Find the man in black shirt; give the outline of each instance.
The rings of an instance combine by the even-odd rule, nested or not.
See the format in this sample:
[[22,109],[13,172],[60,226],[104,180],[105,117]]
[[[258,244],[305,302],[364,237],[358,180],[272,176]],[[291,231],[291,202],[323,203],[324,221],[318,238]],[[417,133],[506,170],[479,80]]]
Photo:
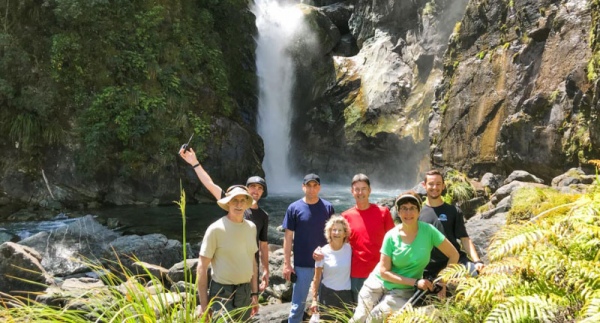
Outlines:
[[[425,180],[422,184],[425,188],[427,193],[427,200],[421,211],[419,220],[433,225],[448,238],[460,254],[459,263],[465,265],[472,275],[476,275],[484,266],[478,255],[477,251],[466,230],[462,211],[458,207],[445,203],[442,199],[442,193],[445,187],[443,175],[438,170],[432,170],[426,173]],[[436,277],[441,270],[446,266],[448,259],[434,247],[431,254],[431,259],[424,273],[424,277]],[[457,243],[459,239],[461,244]]]
[[[244,218],[251,221],[256,225],[257,231],[257,241],[259,250],[256,255],[257,264],[260,256],[260,262],[263,267],[263,272],[259,286],[259,290],[262,291],[268,286],[269,282],[268,241],[268,215],[263,209],[258,206],[258,201],[263,197],[267,197],[267,186],[265,180],[258,176],[253,176],[247,179],[246,185],[250,194],[255,201],[250,208],[245,211]],[[198,161],[195,152],[191,149],[181,149],[179,153],[184,160],[194,168],[196,174],[202,183],[211,193],[217,200],[225,197],[225,193],[222,188],[215,184],[209,175]]]

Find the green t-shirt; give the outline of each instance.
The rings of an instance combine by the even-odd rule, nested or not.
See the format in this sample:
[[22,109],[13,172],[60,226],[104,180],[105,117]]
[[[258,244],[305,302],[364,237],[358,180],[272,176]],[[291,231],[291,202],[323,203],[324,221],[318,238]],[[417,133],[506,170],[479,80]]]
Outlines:
[[[400,237],[398,229],[394,228],[386,233],[380,252],[385,255],[391,258],[392,264],[391,270],[396,274],[402,276],[417,279],[422,278],[423,272],[430,259],[431,250],[441,244],[445,238],[443,234],[430,224],[418,221],[418,233],[414,240],[411,244],[404,243]],[[381,280],[386,289],[411,289],[412,286],[401,284],[392,283],[381,278],[380,272],[377,267],[376,272],[376,277]]]

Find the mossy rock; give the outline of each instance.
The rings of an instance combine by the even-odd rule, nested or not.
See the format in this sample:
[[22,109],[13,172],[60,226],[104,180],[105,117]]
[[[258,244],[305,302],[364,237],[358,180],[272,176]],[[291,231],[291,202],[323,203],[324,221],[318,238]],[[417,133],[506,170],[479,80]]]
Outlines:
[[512,206],[507,217],[507,223],[511,224],[529,220],[540,213],[564,204],[572,203],[580,197],[580,194],[566,194],[552,188],[524,188],[515,192],[512,197]]

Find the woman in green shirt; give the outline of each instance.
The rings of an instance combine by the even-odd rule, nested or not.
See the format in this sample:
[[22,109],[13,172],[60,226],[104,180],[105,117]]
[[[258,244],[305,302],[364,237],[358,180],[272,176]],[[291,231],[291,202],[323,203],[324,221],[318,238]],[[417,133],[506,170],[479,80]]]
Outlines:
[[[417,193],[410,191],[399,196],[395,203],[402,223],[386,233],[381,250],[380,262],[365,282],[359,294],[357,307],[353,317],[349,322],[383,322],[388,315],[401,308],[413,294],[416,288],[424,290],[434,290],[433,282],[422,278],[424,269],[429,261],[431,250],[436,247],[449,258],[448,264],[456,264],[459,258],[458,252],[442,233],[429,224],[418,221],[421,205],[421,200]],[[444,288],[440,294],[446,293]]]

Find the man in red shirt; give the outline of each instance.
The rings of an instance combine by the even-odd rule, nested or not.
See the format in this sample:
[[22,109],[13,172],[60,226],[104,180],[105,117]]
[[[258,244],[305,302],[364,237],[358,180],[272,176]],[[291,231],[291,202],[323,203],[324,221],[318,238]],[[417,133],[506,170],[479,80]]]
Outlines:
[[[355,206],[343,212],[342,215],[349,223],[351,234],[350,232],[349,242],[352,248],[351,281],[351,286],[354,302],[358,302],[358,294],[364,282],[380,260],[380,251],[385,233],[394,227],[394,223],[389,210],[385,207],[370,203],[369,198],[371,192],[370,181],[366,175],[362,174],[358,174],[353,177],[351,185],[351,192],[356,202]],[[317,249],[315,257],[323,257]]]

